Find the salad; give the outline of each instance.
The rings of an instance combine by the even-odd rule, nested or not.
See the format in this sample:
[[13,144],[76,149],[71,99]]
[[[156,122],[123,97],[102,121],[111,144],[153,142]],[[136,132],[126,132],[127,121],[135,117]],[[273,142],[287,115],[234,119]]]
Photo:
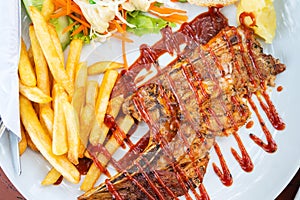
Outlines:
[[160,29],[169,26],[173,27],[177,24],[180,24],[189,20],[184,10],[168,7],[168,5],[174,6],[171,1],[137,0],[119,0],[115,1],[105,0],[53,0],[22,0],[28,12],[29,6],[34,6],[40,10],[43,10],[42,6],[45,1],[49,11],[47,12],[54,13],[49,15],[50,21],[55,27],[63,47],[65,49],[72,39],[81,38],[84,42],[89,43],[91,39],[102,42],[111,37],[116,37],[128,42],[131,40],[126,37],[126,31],[140,36],[149,33],[158,33]]

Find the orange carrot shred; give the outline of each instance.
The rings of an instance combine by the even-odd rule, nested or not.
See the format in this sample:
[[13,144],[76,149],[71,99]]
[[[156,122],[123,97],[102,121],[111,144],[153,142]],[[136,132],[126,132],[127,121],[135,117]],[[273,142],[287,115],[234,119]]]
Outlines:
[[74,31],[72,31],[74,32],[70,35],[73,36],[79,33],[84,30],[84,27],[86,26],[81,25]]
[[71,4],[71,0],[65,0],[67,1],[66,8],[67,15],[71,13],[70,8]]
[[118,31],[118,32],[123,33],[125,32],[119,23],[115,20],[113,20],[113,23]]
[[149,10],[151,11],[152,9],[152,11],[157,12],[161,14],[165,14],[180,13],[184,14],[188,13],[184,10],[177,9],[165,7],[158,7],[156,6],[152,3],[150,6]]
[[63,29],[62,33],[65,33],[71,30],[73,26],[74,26],[79,23],[77,22],[79,21],[76,21],[72,23]]
[[90,28],[90,24],[89,24],[85,21],[80,19],[72,14],[69,14],[68,16],[75,20],[79,22],[83,25],[89,28]]

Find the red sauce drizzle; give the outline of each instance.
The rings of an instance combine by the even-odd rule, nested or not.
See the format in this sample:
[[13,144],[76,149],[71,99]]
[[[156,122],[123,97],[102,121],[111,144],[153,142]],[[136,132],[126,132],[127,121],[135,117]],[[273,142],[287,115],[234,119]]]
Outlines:
[[277,112],[275,107],[272,102],[268,94],[264,91],[262,94],[267,104],[267,105],[263,103],[263,102],[259,95],[256,95],[259,101],[260,105],[266,114],[273,127],[278,130],[284,130],[285,128],[285,124],[280,117]]
[[[145,45],[141,45],[140,50],[141,55],[129,69],[130,70],[122,72],[123,76],[114,89],[113,95],[116,96],[121,93],[129,95],[136,91],[133,101],[142,118],[148,125],[152,133],[155,140],[159,142],[168,162],[175,172],[178,183],[182,188],[186,199],[192,199],[188,192],[190,188],[197,199],[210,199],[202,183],[199,186],[200,195],[197,193],[191,182],[179,166],[175,165],[175,160],[174,156],[168,147],[168,142],[171,136],[163,136],[160,132],[159,128],[150,116],[144,103],[143,97],[137,90],[134,80],[141,70],[145,69],[149,71],[152,65],[156,67],[158,74],[157,76],[162,74],[181,58],[183,58],[186,50],[180,55],[180,45],[186,42],[188,49],[193,49],[198,45],[206,43],[223,28],[228,25],[227,21],[217,8],[210,8],[208,12],[198,16],[192,22],[183,24],[179,31],[172,33],[171,28],[162,29],[162,39],[151,47]],[[137,159],[147,146],[149,139],[149,133],[144,136],[137,144],[133,144],[128,137],[117,125],[112,116],[106,115],[105,122],[113,133],[113,136],[122,147],[125,147],[124,141],[130,147],[129,151],[119,162],[115,161],[103,145],[92,147],[89,150],[101,153],[107,157],[118,171],[127,168],[129,162]],[[247,40],[247,54],[241,41],[241,37],[236,31],[237,41],[239,43],[242,59],[251,83],[256,86],[255,76],[260,79],[260,87],[265,90],[264,80],[256,63],[255,57],[251,49],[252,44],[250,40]],[[201,80],[201,76],[190,62],[187,66],[182,66],[182,72],[194,93],[200,107],[204,100],[209,98]],[[252,100],[249,96],[248,101],[257,116],[268,143],[266,144],[254,134],[250,134],[250,138],[267,152],[276,152],[277,146]],[[283,130],[285,126],[278,114],[268,95],[263,91],[263,96],[266,102],[266,105],[259,96],[258,99],[261,106],[267,115],[274,128],[278,130]],[[221,169],[214,163],[212,164],[215,172],[219,177],[222,183],[227,186],[231,185],[233,181],[232,177],[219,146],[216,142],[214,148],[219,158]],[[231,149],[233,155],[244,171],[249,172],[253,170],[253,164],[238,134],[234,131],[233,136],[237,142],[242,155],[240,156],[235,149]],[[182,101],[176,93],[176,85],[168,73],[165,74],[171,89],[178,101],[183,115],[190,123],[197,133],[196,125]],[[200,50],[199,55],[212,81],[216,83],[215,89],[221,94],[222,90],[218,79],[202,50]],[[160,56],[167,52],[173,56],[174,50],[179,57],[162,70],[159,66],[157,60]],[[163,195],[147,174],[139,163],[134,163],[147,181],[158,198],[164,199]],[[154,174],[160,185],[164,187],[168,193],[173,199],[177,199],[176,195],[165,185],[157,172],[151,168],[150,164],[146,158],[142,158],[146,164]],[[130,180],[150,199],[156,199],[142,185],[127,172],[125,170],[126,177]],[[123,199],[108,179],[105,183],[109,192],[113,195],[115,199]],[[240,23],[245,26],[245,19],[247,16],[251,17],[253,23],[249,25],[253,27],[256,23],[254,13],[244,13],[240,14]],[[217,57],[211,49],[210,54],[223,77],[225,76],[225,72]],[[226,110],[226,105],[220,101],[232,125],[235,129],[239,128],[230,112]],[[224,32],[223,37],[227,44],[233,57],[235,53],[229,38]],[[222,123],[212,108],[209,108],[208,111],[215,120],[222,129]],[[91,154],[93,159],[101,171],[109,174],[96,158],[95,154]],[[189,149],[189,143],[183,133],[179,132],[185,146]],[[196,169],[196,165],[193,165],[200,180],[204,179],[199,169]],[[194,163],[195,158],[193,157],[192,150],[188,150],[187,154]],[[234,67],[240,72],[240,67],[238,62],[234,59]],[[250,129],[253,125],[253,121],[249,121],[245,127]],[[232,96],[231,101],[238,104],[238,101]],[[209,23],[213,23],[214,27],[205,27]],[[168,105],[170,100],[163,95]],[[198,92],[199,90],[203,98],[201,99]],[[252,66],[247,65],[249,59]],[[193,77],[190,76],[189,72],[193,72]],[[173,112],[170,104],[169,110]],[[245,37],[250,37],[248,32]],[[239,114],[244,114],[241,109]],[[136,83],[143,79],[137,79]],[[198,82],[197,86],[194,82]]]
[[113,133],[113,136],[118,143],[121,147],[125,148],[125,146],[124,142],[123,142],[126,137],[126,135],[123,130],[121,130],[115,121],[113,116],[112,116],[108,114],[106,114],[104,120],[104,122],[109,128]]
[[143,175],[147,181],[154,192],[159,198],[160,199],[162,199],[163,200],[164,198],[160,191],[159,190],[152,181],[144,170],[137,161],[136,163],[135,161],[135,164],[138,168],[139,170]]
[[148,198],[152,200],[156,200],[155,199],[142,185],[135,179],[127,172],[125,172],[128,179],[133,182],[136,186],[140,188],[143,193],[145,193]]
[[110,181],[109,179],[106,179],[105,182],[107,188],[109,192],[113,195],[114,199],[119,200],[123,200],[123,199],[120,194],[119,194],[117,190],[114,186]]
[[219,145],[216,142],[214,145],[214,148],[217,154],[218,155],[222,170],[214,163],[212,164],[215,172],[219,177],[221,181],[225,186],[231,186],[233,181],[232,176],[229,170],[225,160],[221,152]]
[[202,200],[210,200],[210,198],[202,182],[199,186],[199,192],[200,190]]
[[60,185],[61,184],[63,180],[63,176],[61,175],[53,185]]
[[267,128],[264,121],[259,113],[257,108],[255,104],[254,103],[251,98],[248,98],[248,101],[254,111],[255,112],[258,119],[261,127],[266,137],[268,143],[266,144],[259,138],[253,134],[251,132],[250,137],[257,145],[258,145],[263,148],[266,152],[271,153],[275,152],[277,149],[277,145],[272,136],[270,132]]
[[231,148],[231,151],[233,155],[240,165],[243,170],[247,172],[251,172],[252,171],[254,167],[250,157],[245,148],[237,132],[233,132],[234,137],[236,140],[238,144],[240,150],[242,154],[242,157],[239,156],[235,149]]
[[278,86],[277,89],[278,92],[281,92],[283,90],[283,86]]
[[136,160],[139,156],[145,149],[147,146],[149,142],[150,132],[148,131],[136,144],[132,146],[129,150],[118,162],[122,167],[120,168],[126,169],[132,162],[132,161]]
[[165,155],[167,155],[166,158],[174,170],[175,173],[179,183],[185,193],[184,194],[187,200],[188,199],[192,199],[189,194],[184,182],[183,181],[189,182],[185,174],[179,167],[174,165],[175,161],[175,159],[170,151],[167,146],[168,143],[163,136],[162,137],[156,123],[154,123],[152,119],[149,115],[146,107],[144,104],[144,100],[140,93],[136,91],[134,101],[135,105],[139,112],[142,118],[148,125],[154,135],[154,137],[156,141],[160,141],[162,150],[164,151]]
[[94,160],[85,157],[83,158],[79,158],[79,163],[76,165],[74,166],[77,168],[81,175],[86,175],[93,161]]
[[251,121],[247,122],[246,127],[248,129],[252,128],[254,124],[254,121],[253,120],[249,120]]

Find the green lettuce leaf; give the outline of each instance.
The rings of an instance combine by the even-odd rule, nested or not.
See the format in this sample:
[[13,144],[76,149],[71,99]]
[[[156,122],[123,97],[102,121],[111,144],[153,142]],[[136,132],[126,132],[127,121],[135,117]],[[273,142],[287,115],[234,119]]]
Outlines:
[[177,26],[173,23],[171,23],[164,20],[160,18],[155,18],[144,14],[143,12],[139,11],[133,11],[127,13],[127,19],[126,17],[127,22],[136,26],[137,27],[131,28],[128,25],[127,27],[127,31],[139,36],[150,33],[157,33],[163,28],[167,26],[167,25],[172,27]]

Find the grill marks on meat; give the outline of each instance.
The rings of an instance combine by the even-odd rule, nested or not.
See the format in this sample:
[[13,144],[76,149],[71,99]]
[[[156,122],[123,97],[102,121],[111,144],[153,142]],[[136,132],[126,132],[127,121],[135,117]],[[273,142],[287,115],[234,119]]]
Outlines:
[[[215,137],[227,135],[236,131],[245,124],[250,115],[250,111],[245,100],[254,93],[263,93],[267,86],[273,86],[276,75],[285,70],[285,66],[271,56],[264,54],[262,48],[249,29],[242,26],[237,28],[233,27],[226,27],[205,45],[201,45],[192,50],[186,49],[179,59],[148,83],[142,86],[129,96],[123,105],[123,112],[140,121],[144,121],[148,124],[150,131],[150,138],[148,146],[142,154],[123,172],[110,179],[114,190],[106,188],[107,184],[103,184],[85,194],[79,199],[110,199],[118,197],[125,199],[174,199],[178,196],[185,195],[189,198],[188,190],[192,190],[196,197],[201,197],[196,193],[194,188],[199,186],[202,182],[209,159],[209,152],[215,141]],[[153,65],[160,71],[160,67],[156,61]]]

